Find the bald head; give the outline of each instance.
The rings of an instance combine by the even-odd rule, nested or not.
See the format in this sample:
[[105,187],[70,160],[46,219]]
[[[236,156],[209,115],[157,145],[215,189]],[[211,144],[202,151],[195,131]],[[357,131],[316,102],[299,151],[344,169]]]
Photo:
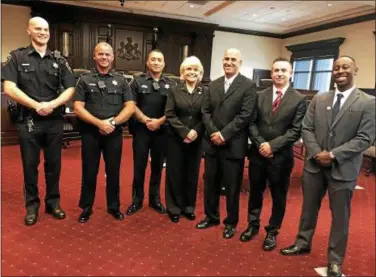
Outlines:
[[27,32],[30,37],[32,45],[36,48],[45,47],[46,47],[50,37],[49,26],[48,22],[44,19],[40,17],[34,17],[29,20],[29,23],[27,31]]
[[224,54],[223,61],[223,69],[226,76],[226,78],[230,78],[237,74],[239,72],[242,62],[241,57],[241,53],[238,49],[234,48],[228,48],[230,49],[226,49]]
[[94,56],[98,51],[102,51],[104,49],[110,51],[113,55],[113,49],[111,45],[106,42],[102,42],[98,43],[95,47],[93,53],[94,51]]

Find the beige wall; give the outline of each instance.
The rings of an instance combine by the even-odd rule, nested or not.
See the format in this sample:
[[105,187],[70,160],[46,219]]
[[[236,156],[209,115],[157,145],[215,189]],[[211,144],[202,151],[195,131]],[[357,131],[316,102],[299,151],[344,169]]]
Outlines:
[[241,73],[250,78],[252,78],[253,70],[254,68],[259,69],[270,69],[272,61],[281,54],[281,39],[269,38],[265,37],[231,33],[229,32],[215,31],[215,36],[213,40],[213,44],[211,66],[211,79],[213,80],[223,75],[222,64],[222,59],[225,49],[230,48],[238,48],[242,54],[243,64],[241,68]]
[[375,84],[375,36],[372,31],[375,31],[375,21],[364,22],[355,24],[313,33],[289,38],[282,40],[281,49],[282,56],[289,58],[292,54],[284,47],[290,45],[304,43],[320,40],[323,40],[338,37],[344,37],[345,39],[344,43],[340,46],[340,55],[349,55],[355,59],[359,70],[355,80],[357,86],[361,88],[374,88]]
[[29,38],[26,32],[31,11],[29,7],[1,4],[1,28],[2,26],[1,35],[1,46],[2,50],[1,55],[1,60],[5,61],[10,51],[14,50],[20,47],[29,45]]

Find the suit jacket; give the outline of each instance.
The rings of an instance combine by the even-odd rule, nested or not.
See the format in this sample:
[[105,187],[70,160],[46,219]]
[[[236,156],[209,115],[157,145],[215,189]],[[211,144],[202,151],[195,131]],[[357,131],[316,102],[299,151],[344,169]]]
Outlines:
[[[293,161],[293,143],[301,137],[301,131],[302,121],[305,115],[308,106],[306,97],[301,94],[289,86],[284,95],[278,108],[275,113],[272,113],[273,95],[273,86],[262,91],[258,92],[258,97],[257,106],[254,110],[249,128],[250,138],[252,143],[249,154],[250,162],[262,163],[270,161],[274,165],[279,166],[290,165]],[[273,158],[268,159],[259,154],[258,148],[262,142],[269,142],[273,153]]]
[[166,104],[165,111],[166,118],[170,128],[169,129],[172,133],[180,137],[183,142],[186,137],[192,128],[197,132],[198,136],[197,141],[203,134],[204,128],[202,120],[202,115],[201,111],[204,95],[204,93],[207,93],[207,89],[201,86],[199,86],[195,89],[193,94],[190,96],[185,84],[180,84],[172,89],[168,95]]
[[[212,155],[217,154],[227,158],[236,159],[240,159],[245,157],[247,153],[248,132],[247,127],[250,121],[251,116],[257,100],[257,96],[255,83],[243,75],[238,74],[225,94],[224,89],[224,76],[212,81],[209,85],[208,93],[204,95],[204,99],[202,109],[204,126],[206,130],[203,141],[203,148],[205,152]],[[219,131],[225,140],[225,145],[221,146],[217,146],[210,141],[210,134]]]
[[350,94],[348,98],[341,108],[332,125],[332,108],[335,92],[331,91],[316,95],[311,102],[306,115],[303,121],[302,135],[306,150],[305,170],[311,173],[317,173],[322,169],[313,158],[317,154],[324,150],[332,151],[336,159],[331,169],[331,175],[334,179],[344,181],[353,181],[357,179],[362,162],[362,157],[363,153],[373,142],[375,138],[375,97],[368,95],[359,89],[355,88]]

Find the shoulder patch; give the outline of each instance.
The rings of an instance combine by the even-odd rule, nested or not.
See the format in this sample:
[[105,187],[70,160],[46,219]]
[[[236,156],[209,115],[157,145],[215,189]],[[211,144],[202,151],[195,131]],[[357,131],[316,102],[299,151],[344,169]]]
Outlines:
[[12,58],[12,56],[10,53],[7,57],[6,61],[3,63],[3,67],[4,66],[10,62]]

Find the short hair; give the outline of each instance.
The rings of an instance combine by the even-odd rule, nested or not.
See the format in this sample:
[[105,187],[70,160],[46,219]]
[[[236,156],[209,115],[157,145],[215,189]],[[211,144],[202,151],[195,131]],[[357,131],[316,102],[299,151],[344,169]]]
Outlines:
[[162,54],[164,57],[164,53],[159,49],[153,49],[150,51],[149,52],[147,56],[147,61],[149,58],[150,54],[154,52]]
[[109,43],[105,42],[100,42],[96,44],[93,50],[93,54],[95,54],[98,47],[102,46],[105,47],[110,48],[112,50],[112,54],[114,52],[113,49],[113,48]]
[[180,79],[183,79],[183,74],[185,70],[188,66],[197,66],[199,70],[200,74],[200,75],[198,78],[198,82],[200,82],[202,80],[204,71],[201,61],[195,56],[190,56],[186,58],[185,58],[180,67]]
[[351,59],[354,63],[355,65],[356,62],[354,58],[350,56],[346,55],[343,55],[339,57],[335,60],[337,60],[341,58],[347,58]]
[[272,63],[272,67],[276,62],[285,62],[289,63],[292,68],[292,65],[290,61],[290,60],[287,59],[282,57],[277,57],[279,58],[274,59]]

